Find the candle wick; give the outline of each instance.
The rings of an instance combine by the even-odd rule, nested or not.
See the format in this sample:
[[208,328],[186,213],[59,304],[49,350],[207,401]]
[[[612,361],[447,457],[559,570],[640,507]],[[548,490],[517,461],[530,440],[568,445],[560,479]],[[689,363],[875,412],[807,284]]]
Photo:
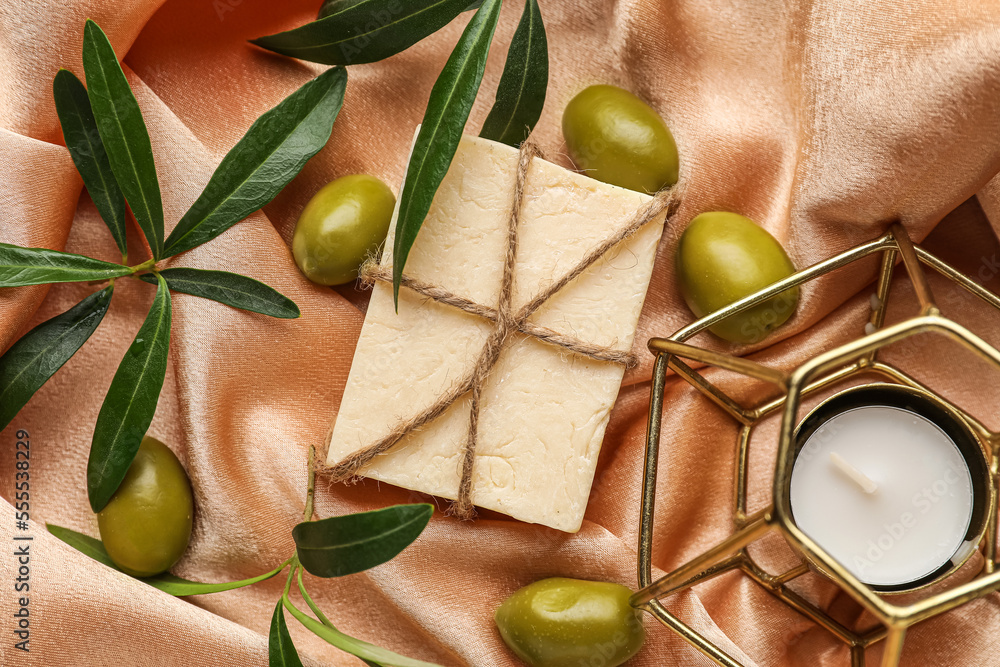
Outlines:
[[877,490],[878,486],[875,482],[861,471],[852,465],[836,452],[830,452],[830,459],[834,466],[853,481],[867,494],[872,494]]

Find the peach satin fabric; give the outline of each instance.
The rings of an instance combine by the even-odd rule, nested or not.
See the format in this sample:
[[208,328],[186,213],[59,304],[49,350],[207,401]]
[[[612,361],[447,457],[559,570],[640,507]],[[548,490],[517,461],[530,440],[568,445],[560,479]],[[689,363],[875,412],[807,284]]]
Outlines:
[[[564,104],[585,85],[610,82],[637,92],[663,114],[677,139],[688,196],[675,224],[666,231],[636,342],[643,364],[628,374],[609,427],[584,526],[578,535],[564,535],[486,512],[472,524],[437,515],[421,539],[393,562],[361,575],[330,581],[309,578],[316,600],[339,628],[357,637],[448,666],[516,666],[493,626],[492,610],[517,587],[553,575],[611,580],[634,586],[641,463],[652,357],[642,349],[648,336],[669,334],[691,320],[674,284],[672,250],[687,220],[702,210],[733,210],[751,216],[778,237],[800,268],[876,235],[899,217],[912,235],[995,291],[1000,291],[1000,181],[990,182],[1000,169],[1000,2],[956,3],[950,0],[792,2],[541,0],[552,57],[549,96],[535,136],[549,157],[567,165],[559,124]],[[295,299],[304,314],[299,321],[275,320],[177,294],[169,368],[151,433],[171,444],[190,473],[198,503],[194,539],[176,574],[201,581],[233,580],[262,573],[292,554],[291,530],[304,508],[307,447],[321,442],[342,396],[367,297],[361,291],[315,287],[298,274],[288,247],[295,220],[313,191],[339,175],[368,171],[398,189],[410,140],[434,80],[467,19],[461,18],[426,41],[383,63],[351,67],[346,103],[328,145],[274,202],[216,239],[168,264],[233,270],[259,278]],[[6,1],[0,13],[0,242],[64,249],[114,261],[116,248],[81,185],[62,140],[51,96],[51,80],[60,66],[82,75],[80,51],[84,18],[95,18],[110,35],[145,114],[154,149],[169,231],[200,191],[220,159],[259,115],[323,68],[256,50],[244,40],[302,24],[315,16],[319,0]],[[3,601],[0,664],[51,667],[97,665],[266,665],[268,622],[284,581],[277,579],[246,589],[182,601],[97,564],[44,533],[45,520],[97,535],[85,492],[85,469],[92,431],[104,393],[152,298],[152,286],[123,280],[105,321],[83,350],[46,385],[0,436],[0,535],[5,553],[12,542],[15,432],[31,432],[31,654],[12,649],[13,557],[0,557]],[[729,534],[736,427],[685,385],[670,381],[660,472],[655,557],[658,572],[675,567]],[[846,648],[738,575],[728,575],[668,601],[672,610],[748,665],[847,665]],[[807,287],[795,318],[754,358],[786,367],[863,332],[875,263],[868,262]],[[1000,647],[1000,608],[995,595],[911,630],[904,656],[905,665],[995,665]],[[891,352],[897,362],[996,426],[1000,375],[938,340],[917,340]],[[96,288],[65,285],[0,290],[0,351],[33,325],[64,310]],[[333,486],[320,479],[316,509],[320,517],[427,499],[387,485]],[[523,3],[509,0],[468,130],[478,132],[492,102],[506,49]],[[631,665],[704,665],[708,661],[649,618],[648,643]],[[942,307],[995,345],[1000,343],[1000,316],[935,279]],[[306,665],[361,665],[289,621],[290,630]],[[774,440],[755,440],[751,507],[768,503]],[[816,577],[807,579],[800,590],[849,622],[859,615],[852,602]],[[912,289],[899,282],[891,318],[913,306]],[[748,401],[762,396],[760,387],[729,382]],[[761,544],[762,560],[781,561],[781,545]],[[135,242],[130,256],[138,262],[145,251]]]

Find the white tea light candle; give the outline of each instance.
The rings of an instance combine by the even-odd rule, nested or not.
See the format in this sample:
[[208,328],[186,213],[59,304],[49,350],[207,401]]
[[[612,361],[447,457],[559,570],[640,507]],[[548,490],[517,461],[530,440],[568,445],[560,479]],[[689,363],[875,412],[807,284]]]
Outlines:
[[[925,396],[916,401],[906,388],[883,385],[873,385],[846,391],[817,408],[800,426],[798,452],[793,466],[790,485],[790,503],[794,520],[800,529],[860,580],[880,590],[907,590],[930,582],[965,560],[977,545],[985,492],[973,480],[983,470],[968,441],[974,438],[965,425],[939,407],[928,411]],[[890,404],[865,404],[860,391],[875,389]]]

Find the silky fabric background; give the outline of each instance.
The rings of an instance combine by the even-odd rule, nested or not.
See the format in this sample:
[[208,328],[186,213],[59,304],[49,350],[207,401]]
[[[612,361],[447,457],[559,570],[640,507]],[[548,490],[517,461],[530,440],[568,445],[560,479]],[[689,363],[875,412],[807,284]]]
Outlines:
[[[748,215],[772,232],[801,268],[883,232],[898,217],[913,236],[994,291],[1000,291],[1000,180],[990,182],[1000,169],[1000,2],[815,0],[798,2],[541,0],[550,48],[550,89],[535,137],[549,158],[569,167],[559,125],[565,103],[589,83],[612,83],[636,92],[664,116],[678,143],[686,192],[682,209],[664,234],[635,346],[643,363],[627,375],[611,418],[583,529],[572,536],[485,512],[464,524],[438,512],[421,538],[394,560],[366,573],[331,581],[306,577],[317,602],[341,630],[409,655],[448,666],[515,666],[492,623],[493,609],[517,587],[553,575],[616,581],[634,587],[641,465],[652,357],[642,347],[647,337],[671,333],[691,320],[673,281],[673,249],[687,221],[702,210],[732,210]],[[374,173],[398,191],[411,136],[424,111],[429,91],[470,14],[466,14],[430,38],[385,62],[351,67],[346,101],[328,145],[271,204],[209,243],[163,264],[228,269],[261,279],[297,301],[302,319],[274,320],[185,295],[175,295],[169,368],[150,433],[171,444],[190,473],[197,505],[194,537],[175,573],[204,582],[256,576],[286,558],[294,548],[290,532],[304,509],[307,448],[322,442],[342,395],[368,296],[352,287],[329,289],[310,284],[298,273],[288,248],[295,221],[311,194],[335,176]],[[201,190],[219,161],[258,116],[324,68],[263,52],[245,41],[312,20],[319,0],[3,1],[0,15],[0,242],[49,247],[115,260],[116,251],[65,150],[51,96],[51,80],[61,66],[83,75],[80,56],[84,18],[91,17],[108,31],[149,126],[169,231]],[[43,521],[98,535],[85,492],[85,468],[94,425],[105,391],[152,298],[153,286],[120,280],[110,311],[92,339],[31,401],[0,436],[0,540],[12,545],[15,433],[24,428],[31,437],[31,653],[12,649],[13,588],[3,596],[2,665],[266,665],[269,621],[284,578],[221,594],[177,600],[96,563],[46,534]],[[729,534],[736,426],[684,384],[670,380],[659,478],[654,561],[661,575]],[[667,600],[669,608],[747,665],[847,665],[846,648],[736,573]],[[863,332],[875,266],[872,259],[804,287],[796,316],[752,355],[762,362],[788,367]],[[995,594],[910,630],[903,658],[906,665],[993,665],[1000,646],[999,598]],[[888,357],[997,427],[998,373],[941,340],[920,338],[892,347]],[[0,290],[0,349],[97,288],[83,284]],[[372,481],[344,487],[320,478],[316,506],[320,518],[427,498]],[[507,0],[468,131],[476,134],[488,112],[523,3]],[[1000,316],[937,278],[932,281],[945,312],[1000,345]],[[708,660],[647,617],[648,642],[630,665],[704,665]],[[753,442],[751,508],[767,505],[775,443],[771,424]],[[852,601],[813,575],[798,590],[848,622],[866,623]],[[305,665],[361,665],[288,620]],[[765,397],[766,387],[715,373],[711,376],[749,402]],[[914,311],[912,288],[897,280],[890,320]],[[773,539],[755,547],[762,560],[780,566],[789,556]],[[137,263],[147,254],[133,225],[130,258]],[[16,576],[13,557],[0,558],[3,586]],[[695,342],[723,347],[706,334]]]

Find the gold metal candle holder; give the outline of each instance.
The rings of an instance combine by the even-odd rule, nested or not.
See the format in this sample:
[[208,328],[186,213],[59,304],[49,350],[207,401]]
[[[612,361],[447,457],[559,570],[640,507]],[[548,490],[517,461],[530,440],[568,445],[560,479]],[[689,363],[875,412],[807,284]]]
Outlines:
[[[647,431],[640,527],[638,577],[641,588],[631,599],[633,606],[648,612],[714,662],[725,667],[742,667],[738,661],[668,611],[659,600],[727,572],[740,570],[776,598],[830,632],[849,647],[852,667],[865,666],[865,648],[884,639],[882,667],[897,667],[908,627],[1000,589],[997,538],[998,451],[1000,435],[926,386],[879,358],[880,349],[917,334],[932,333],[957,342],[1000,370],[1000,352],[961,325],[943,316],[934,300],[923,266],[933,269],[1000,311],[1000,298],[912,242],[898,223],[881,237],[816,264],[681,329],[668,339],[652,338],[648,347],[656,354]],[[797,451],[796,435],[802,398],[861,376],[912,389],[965,421],[978,440],[985,468],[986,508],[977,518],[977,543],[984,548],[984,566],[974,579],[908,604],[896,604],[885,594],[862,582],[797,527],[790,506],[791,471]],[[738,437],[735,488],[734,534],[661,578],[652,582],[653,519],[665,385],[668,369],[675,372],[721,408],[741,426]],[[685,341],[731,315],[737,314],[797,286],[880,252],[881,266],[867,335],[812,358],[788,373],[750,360],[689,345]],[[765,418],[780,411],[781,421],[771,506],[751,514],[746,511],[751,432]],[[866,631],[852,630],[790,588],[788,582],[816,570],[837,584],[876,619],[879,625]],[[755,407],[745,407],[687,364],[686,360],[724,369],[774,384],[783,394]],[[919,300],[920,314],[892,326],[883,326],[892,276],[897,259],[901,259]],[[802,561],[799,565],[777,575],[765,571],[748,552],[748,546],[771,531],[779,533]]]

